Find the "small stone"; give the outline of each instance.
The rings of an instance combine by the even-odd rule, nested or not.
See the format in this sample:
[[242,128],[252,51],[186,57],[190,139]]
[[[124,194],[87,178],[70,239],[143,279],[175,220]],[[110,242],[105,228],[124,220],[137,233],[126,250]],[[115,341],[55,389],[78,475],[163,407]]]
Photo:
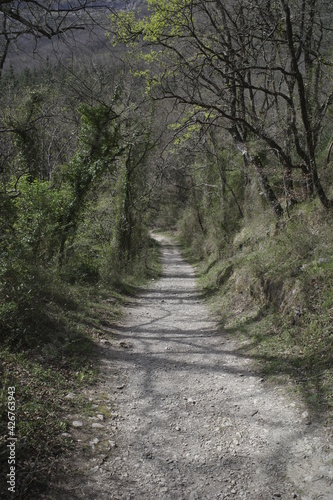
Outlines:
[[94,474],[98,471],[99,467],[98,465],[94,467],[89,471],[90,474]]
[[97,418],[102,421],[104,420],[104,415],[100,414],[97,414]]
[[104,427],[104,425],[96,422],[97,423],[94,423],[92,424],[92,428],[101,429],[105,428]]
[[91,445],[95,445],[99,443],[100,440],[97,438],[93,438],[95,439],[91,440],[89,444]]
[[61,433],[62,437],[69,438],[73,437],[70,435],[72,434],[66,433],[62,433],[62,435]]
[[83,426],[83,423],[80,421],[73,421],[72,424],[73,427],[78,428]]
[[180,431],[182,429],[178,426],[176,426],[175,430],[178,431]]
[[69,393],[65,396],[65,399],[73,399],[75,396],[75,394],[71,392]]
[[100,342],[105,345],[110,345],[110,341],[105,339],[101,339]]

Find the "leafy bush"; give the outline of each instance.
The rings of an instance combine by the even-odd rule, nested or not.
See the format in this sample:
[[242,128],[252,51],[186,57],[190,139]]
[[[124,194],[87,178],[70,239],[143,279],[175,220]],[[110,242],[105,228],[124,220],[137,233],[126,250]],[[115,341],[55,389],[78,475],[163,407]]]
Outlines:
[[20,194],[13,202],[16,215],[16,219],[14,224],[14,228],[16,239],[25,255],[28,260],[39,261],[49,261],[51,257],[55,255],[59,249],[59,235],[62,229],[61,224],[68,209],[71,199],[71,193],[70,188],[65,185],[60,189],[54,189],[50,182],[37,179],[30,183],[26,176],[21,178],[18,187]]

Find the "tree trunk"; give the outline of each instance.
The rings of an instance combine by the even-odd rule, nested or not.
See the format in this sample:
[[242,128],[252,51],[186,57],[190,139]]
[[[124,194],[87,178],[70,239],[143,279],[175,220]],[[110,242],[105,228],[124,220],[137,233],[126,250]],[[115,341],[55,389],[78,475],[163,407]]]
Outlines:
[[303,165],[302,166],[302,188],[304,195],[305,198],[307,199],[312,197],[314,193],[314,188],[313,179],[311,173],[305,164]]
[[317,170],[315,164],[312,169],[312,173],[313,183],[314,185],[319,198],[323,206],[327,209],[332,209],[333,205],[332,201],[328,199],[320,181]]
[[125,164],[124,192],[123,207],[122,206],[123,213],[121,214],[121,218],[119,238],[119,248],[121,255],[122,259],[126,264],[130,261],[132,253],[132,232],[133,226],[132,222],[131,191],[131,152],[130,152]]
[[285,193],[286,203],[287,210],[293,207],[297,202],[295,196],[293,179],[292,175],[292,171],[289,167],[285,167],[284,169],[283,178]]
[[281,218],[283,214],[283,209],[274,192],[272,188],[264,171],[264,168],[258,155],[254,155],[251,159],[252,159],[252,163],[255,171],[257,175],[259,183],[267,201],[274,214],[277,219]]

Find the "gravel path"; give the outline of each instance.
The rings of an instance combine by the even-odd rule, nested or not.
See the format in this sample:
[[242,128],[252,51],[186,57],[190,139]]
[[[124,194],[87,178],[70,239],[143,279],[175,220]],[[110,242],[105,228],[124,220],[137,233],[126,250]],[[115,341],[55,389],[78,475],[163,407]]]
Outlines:
[[203,304],[196,286],[193,268],[183,261],[176,246],[167,239],[159,236],[163,254],[163,276],[129,304],[124,321],[113,330],[115,339],[103,346],[104,385],[93,396],[97,412],[98,402],[112,405],[113,412],[105,418],[97,415],[89,435],[90,447],[81,466],[87,478],[68,485],[67,498],[160,500],[229,499],[333,499],[333,449],[331,437],[310,421],[306,410],[283,388],[273,387],[260,378],[253,369],[250,358],[240,352],[239,347],[219,330]]

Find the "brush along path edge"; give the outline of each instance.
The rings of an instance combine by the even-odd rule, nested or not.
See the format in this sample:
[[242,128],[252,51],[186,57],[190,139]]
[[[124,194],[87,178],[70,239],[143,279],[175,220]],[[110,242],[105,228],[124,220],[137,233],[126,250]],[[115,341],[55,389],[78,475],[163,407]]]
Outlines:
[[[331,436],[323,429],[310,422],[305,408],[283,388],[267,385],[254,370],[250,358],[240,351],[238,345],[220,331],[200,298],[196,285],[193,268],[182,259],[176,245],[164,236],[156,235],[162,250],[163,275],[128,306],[123,322],[113,329],[113,339],[101,347],[104,381],[93,397],[103,393],[116,409],[115,413],[101,417],[101,425],[91,428],[84,460],[79,455],[73,459],[72,468],[78,467],[83,474],[77,481],[70,479],[63,493],[71,498],[164,500],[229,499],[269,500],[274,498],[311,500],[318,499],[333,499],[333,449]],[[84,440],[84,426],[74,431]],[[59,489],[56,498],[63,498]]]

